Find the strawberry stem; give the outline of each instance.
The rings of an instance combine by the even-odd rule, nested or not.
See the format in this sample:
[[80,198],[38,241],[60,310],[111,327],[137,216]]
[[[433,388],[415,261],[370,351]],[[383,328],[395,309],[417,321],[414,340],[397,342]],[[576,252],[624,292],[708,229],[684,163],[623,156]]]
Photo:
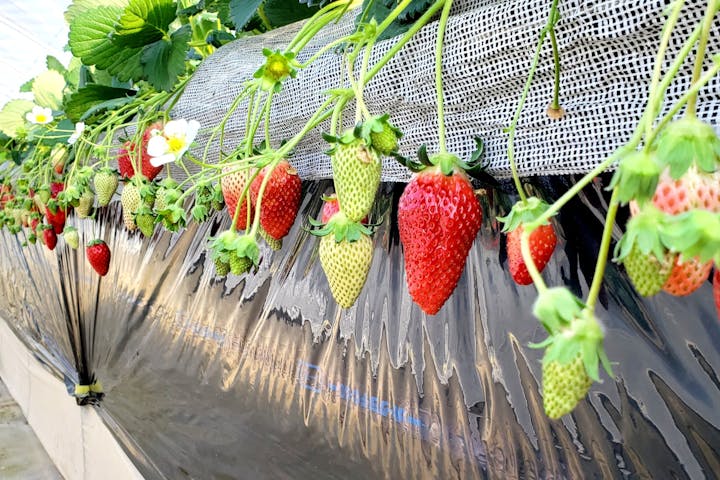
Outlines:
[[445,4],[442,11],[439,23],[436,42],[435,57],[435,80],[437,103],[438,126],[439,146],[439,153],[443,154],[447,154],[446,139],[446,132],[444,110],[444,99],[442,77],[442,56],[444,36],[449,17],[450,10],[452,6],[452,0],[446,0]]
[[550,37],[553,55],[554,69],[555,76],[554,81],[554,86],[553,99],[550,107],[554,110],[560,110],[561,107],[559,98],[560,96],[561,69],[560,56],[558,46],[557,37],[553,26],[549,30]]
[[604,226],[603,234],[596,264],[594,275],[586,304],[592,310],[594,310],[602,285],[612,238],[612,235],[619,206],[618,195],[619,190],[616,187],[613,191],[609,204]]
[[[664,96],[664,89],[659,91],[659,87],[662,71],[663,61],[675,26],[676,26],[679,16],[684,5],[684,0],[677,0],[671,13],[665,25],[661,41],[656,58],[649,90],[649,100],[648,104],[649,118],[655,118],[659,109]],[[646,133],[646,139],[651,137],[653,124],[652,121],[645,121]],[[649,150],[653,143],[646,141],[645,149]]]
[[[719,7],[718,0],[709,0],[708,4],[702,25],[702,30],[697,50],[697,54],[693,74],[693,83],[696,83],[700,78],[702,74],[704,61],[706,56],[707,46],[713,21],[718,11]],[[688,103],[686,114],[689,117],[695,117],[696,115],[698,96],[696,91],[691,97]]]
[[[516,189],[520,198],[523,203],[527,203],[527,198],[521,184],[515,159],[514,149],[514,145],[517,127],[519,120],[530,90],[539,62],[543,44],[548,33],[552,31],[559,17],[557,6],[559,0],[553,0],[546,24],[540,32],[533,61],[517,108],[511,123],[505,130],[509,135],[507,154],[512,174]],[[556,91],[559,92],[559,55],[556,64]]]
[[525,226],[521,235],[521,253],[527,269],[539,294],[546,292],[548,288],[537,267],[532,256],[529,244],[529,237],[533,230]]

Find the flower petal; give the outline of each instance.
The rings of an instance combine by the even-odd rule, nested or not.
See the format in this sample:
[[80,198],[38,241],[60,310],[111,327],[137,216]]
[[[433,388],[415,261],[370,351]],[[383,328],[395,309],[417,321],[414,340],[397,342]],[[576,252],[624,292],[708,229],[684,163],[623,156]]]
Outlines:
[[166,154],[169,150],[169,146],[166,138],[162,135],[158,135],[150,138],[147,145],[147,153],[152,157],[160,157]]
[[194,140],[201,126],[199,122],[195,120],[189,120],[186,133],[186,142],[189,146]]
[[170,137],[185,137],[188,128],[188,124],[187,120],[183,119],[173,120],[166,124],[163,131],[165,136]]
[[151,165],[155,167],[159,167],[168,163],[175,161],[175,154],[169,153],[164,155],[156,157],[151,157],[150,160]]

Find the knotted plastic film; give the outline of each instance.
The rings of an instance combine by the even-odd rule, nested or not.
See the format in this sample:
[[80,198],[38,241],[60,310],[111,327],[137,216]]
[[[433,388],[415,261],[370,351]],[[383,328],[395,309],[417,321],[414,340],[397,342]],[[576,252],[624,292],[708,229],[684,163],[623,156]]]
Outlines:
[[[670,1],[602,0],[560,1],[561,18],[556,28],[561,59],[561,103],[567,114],[560,120],[552,120],[545,114],[553,96],[554,70],[550,40],[545,42],[534,81],[518,126],[515,149],[520,175],[586,174],[630,138],[645,108],[654,63]],[[514,116],[534,56],[540,32],[546,23],[550,5],[549,0],[457,0],[447,28],[443,57],[443,69],[448,149],[466,160],[475,148],[474,135],[484,139],[489,173],[501,179],[511,175],[507,156],[508,136],[504,131]],[[423,143],[431,153],[437,149],[438,132],[434,78],[434,55],[437,21],[425,26],[372,80],[365,91],[365,101],[372,114],[390,113],[392,121],[402,129],[401,154],[411,157]],[[283,49],[301,26],[296,24],[261,35],[238,40],[221,48],[201,64],[173,112],[175,118],[195,118],[206,129],[197,142],[204,147],[210,129],[219,124],[243,86],[265,59],[261,49]],[[274,98],[269,130],[275,144],[298,133],[326,98],[324,92],[344,85],[343,56],[331,51],[284,83],[282,91]],[[291,161],[304,179],[330,178],[332,173],[320,127],[304,137]],[[704,12],[705,2],[687,2],[669,48],[665,63],[668,67]],[[298,57],[302,62],[330,42],[354,30],[352,14],[322,30]],[[701,92],[698,117],[717,126],[720,122],[720,83],[716,78]],[[244,102],[227,122],[223,151],[232,150],[244,136],[247,106]],[[667,91],[665,112],[690,86],[694,59],[689,58]],[[411,173],[395,161],[385,158],[383,181],[407,181]],[[383,56],[397,40],[377,43],[370,65]],[[715,27],[708,50],[712,55],[720,52],[720,29]],[[349,105],[344,119],[347,127],[354,120],[354,105]],[[219,144],[216,140],[210,147],[210,161],[217,161]]]

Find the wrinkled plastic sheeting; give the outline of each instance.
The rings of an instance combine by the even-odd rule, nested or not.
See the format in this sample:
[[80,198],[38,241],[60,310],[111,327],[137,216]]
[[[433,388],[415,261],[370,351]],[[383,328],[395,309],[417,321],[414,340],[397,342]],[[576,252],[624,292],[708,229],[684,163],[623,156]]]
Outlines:
[[[403,260],[396,225],[396,207],[403,185],[384,184],[370,220],[383,222],[374,237],[375,254],[367,283],[355,307],[343,312],[334,303],[317,258],[317,242],[299,219],[277,253],[262,245],[262,263],[255,275],[217,277],[207,252],[207,238],[229,227],[226,214],[177,234],[157,231],[151,239],[123,230],[119,201],[100,212],[98,221],[72,219],[85,243],[97,235],[107,241],[113,254],[110,272],[101,280],[92,272],[81,250],[72,251],[61,240],[53,253],[38,245],[23,249],[14,237],[2,234],[2,303],[19,334],[62,372],[70,364],[88,378],[95,376],[105,385],[106,397],[98,408],[110,428],[147,478],[669,478],[711,478],[720,466],[720,385],[718,377],[720,335],[709,282],[689,298],[678,299],[662,293],[650,299],[640,299],[619,266],[609,263],[598,312],[606,327],[606,348],[618,378],[595,385],[573,414],[555,422],[544,417],[540,392],[541,352],[526,346],[546,336],[530,312],[535,289],[515,286],[509,275],[497,217],[506,213],[516,198],[496,189],[481,196],[485,218],[456,291],[437,316],[427,317],[412,302],[405,287]],[[578,294],[586,294],[595,265],[607,199],[600,179],[564,208],[557,218],[559,245],[544,274],[550,285],[567,284]],[[307,183],[299,218],[317,217],[330,182]],[[552,200],[567,189],[574,179],[555,177],[534,182],[537,194]]]

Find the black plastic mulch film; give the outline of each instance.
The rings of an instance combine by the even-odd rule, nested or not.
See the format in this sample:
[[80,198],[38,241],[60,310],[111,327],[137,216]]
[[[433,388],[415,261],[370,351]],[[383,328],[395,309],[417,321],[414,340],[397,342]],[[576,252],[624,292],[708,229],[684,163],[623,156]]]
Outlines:
[[[261,269],[252,276],[216,278],[205,240],[230,224],[226,214],[217,214],[212,221],[179,234],[158,231],[150,240],[124,230],[118,200],[102,212],[98,222],[70,217],[85,242],[96,235],[108,242],[113,256],[109,274],[100,280],[85,260],[83,250],[74,251],[61,242],[53,253],[39,244],[21,248],[21,240],[4,232],[1,244],[2,314],[26,344],[71,384],[101,380],[106,396],[96,407],[129,456],[148,479],[473,478],[713,478],[720,470],[720,384],[718,377],[720,334],[709,282],[690,297],[679,299],[662,293],[648,300],[638,297],[621,268],[610,262],[598,312],[606,328],[606,348],[618,378],[595,385],[572,414],[554,422],[544,416],[540,391],[540,352],[526,346],[545,337],[529,310],[536,294],[532,287],[516,287],[507,272],[504,245],[497,220],[516,199],[497,189],[481,197],[485,218],[456,291],[438,315],[429,318],[413,304],[407,292],[394,210],[403,184],[383,184],[372,217],[384,222],[374,237],[375,252],[369,278],[355,308],[343,312],[334,303],[317,258],[318,239],[308,234],[299,219],[277,253],[263,247]],[[568,283],[578,294],[587,293],[597,254],[607,196],[598,181],[562,210],[558,218],[559,245],[544,275],[550,284]],[[317,217],[329,181],[307,182],[299,218]],[[552,201],[575,180],[567,176],[534,180],[536,192]]]

